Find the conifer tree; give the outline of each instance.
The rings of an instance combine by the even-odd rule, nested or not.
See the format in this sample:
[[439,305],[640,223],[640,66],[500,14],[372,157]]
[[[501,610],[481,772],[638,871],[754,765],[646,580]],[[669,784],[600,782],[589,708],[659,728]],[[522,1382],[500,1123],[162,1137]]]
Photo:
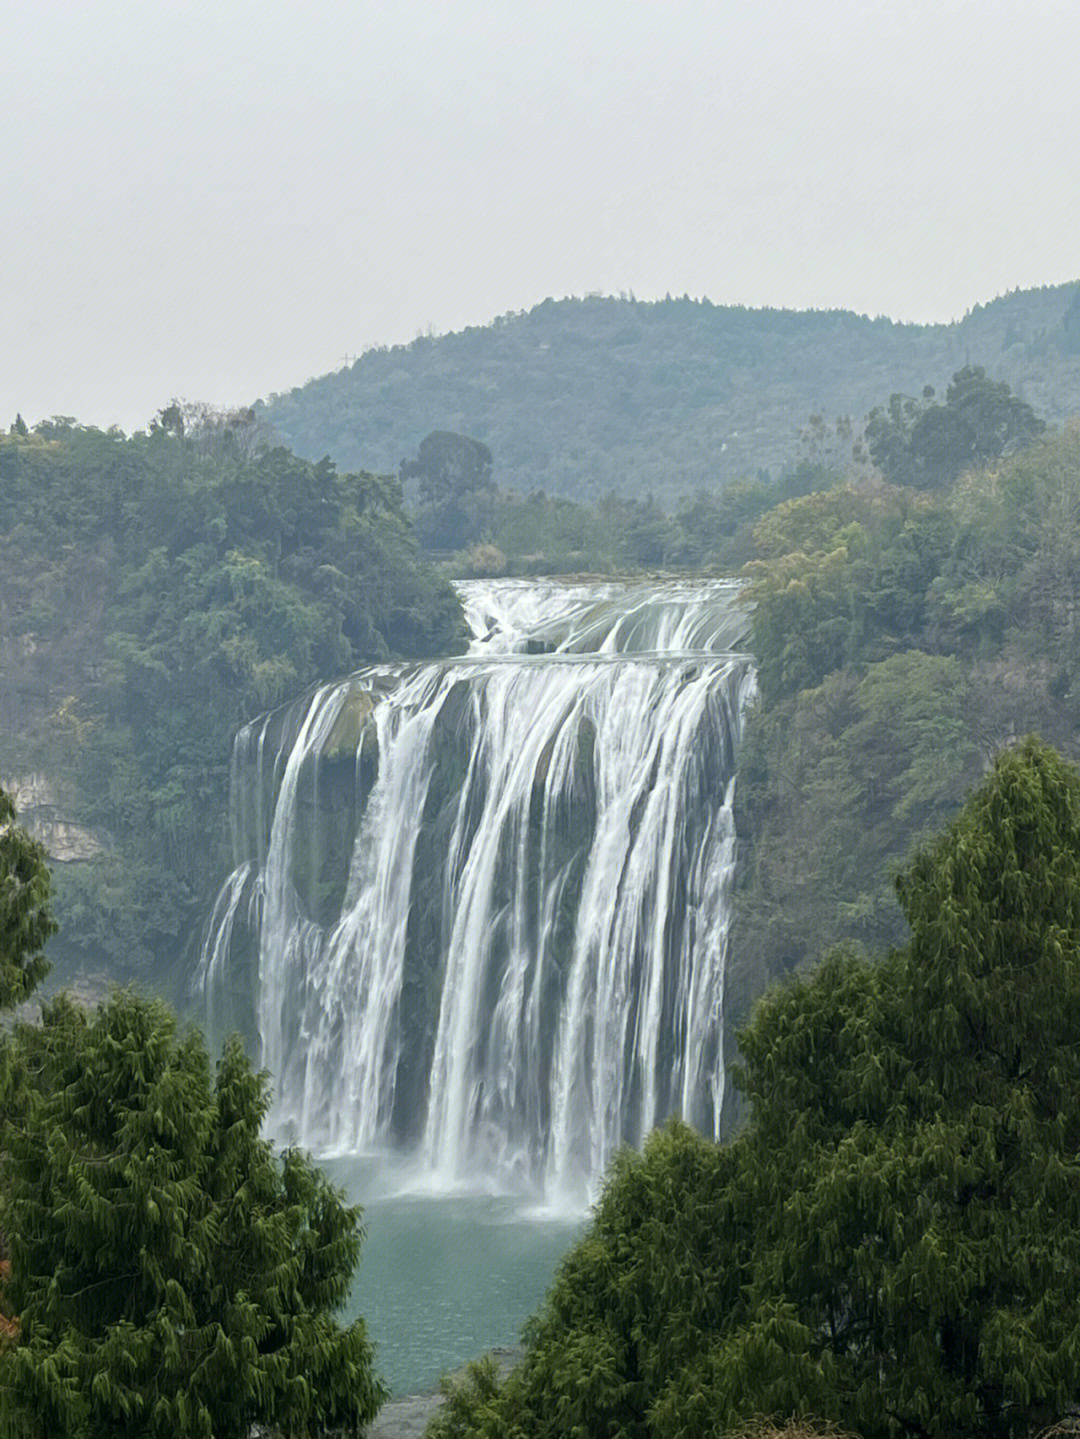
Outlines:
[[[698,1375],[719,1411],[745,1414],[749,1393],[759,1411],[816,1410],[868,1434],[1023,1436],[1064,1411],[1080,1397],[1080,777],[1053,750],[1031,740],[1001,756],[987,781],[943,834],[920,853],[899,881],[900,902],[911,928],[910,942],[877,965],[837,955],[815,976],[778,991],[763,1003],[743,1040],[754,1119],[746,1147],[763,1215],[755,1226],[746,1320],[711,1348]],[[772,1347],[778,1360],[772,1377],[763,1376],[759,1353]]]
[[50,906],[50,879],[45,850],[16,821],[14,801],[4,789],[0,787],[0,1010],[9,1009],[28,997],[48,972],[49,966],[43,954],[44,945],[56,929]]
[[911,941],[877,963],[844,953],[766,995],[741,1038],[752,1118],[742,1135],[719,1149],[677,1124],[651,1138],[643,1154],[618,1156],[588,1233],[567,1259],[531,1331],[523,1363],[497,1392],[478,1374],[440,1421],[439,1439],[576,1433],[635,1439],[705,1439],[737,1430],[755,1416],[816,1416],[873,1439],[1023,1439],[1080,1402],[1080,775],[1053,751],[1030,739],[1004,755],[955,821],[914,859],[898,884]]
[[259,1132],[268,1101],[266,1076],[253,1072],[237,1041],[228,1045],[213,1077],[201,1037],[178,1034],[175,1018],[163,1004],[121,991],[90,1013],[62,997],[45,1007],[40,1027],[18,1026],[13,1041],[22,1088],[9,1107],[2,1143],[0,1224],[9,1237],[11,1269],[6,1298],[19,1318],[17,1336],[0,1351],[0,1433],[10,1439],[103,1439],[104,1435],[152,1439],[245,1439],[254,1422],[291,1439],[328,1432],[361,1435],[383,1398],[363,1320],[342,1328],[333,1316],[347,1294],[363,1235],[359,1217],[301,1153],[276,1154]]

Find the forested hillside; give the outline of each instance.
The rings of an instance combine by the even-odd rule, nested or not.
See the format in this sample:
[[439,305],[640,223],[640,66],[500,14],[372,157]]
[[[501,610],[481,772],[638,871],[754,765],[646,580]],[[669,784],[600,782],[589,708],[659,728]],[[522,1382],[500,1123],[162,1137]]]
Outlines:
[[61,954],[72,965],[106,966],[113,975],[151,975],[168,988],[181,946],[196,934],[227,860],[229,763],[232,736],[240,723],[314,682],[374,658],[452,652],[460,641],[460,609],[451,588],[418,558],[396,478],[338,472],[328,460],[315,465],[261,441],[251,412],[220,416],[170,408],[149,431],[129,438],[58,421],[0,436],[0,770],[24,821],[46,844],[54,862]]
[[[502,489],[586,498],[615,493],[665,501],[765,469],[775,474],[799,457],[817,460],[851,442],[834,436],[835,420],[848,416],[855,424],[896,391],[919,396],[927,383],[941,389],[955,371],[971,363],[1011,385],[1042,419],[1056,424],[1080,408],[1080,287],[1073,284],[1008,294],[947,325],[909,325],[842,312],[792,312],[719,306],[687,298],[650,302],[600,297],[546,301],[527,312],[506,315],[489,325],[365,354],[347,368],[270,399],[260,411],[293,450],[315,461],[328,453],[342,467],[395,472],[432,429],[466,434],[488,446],[494,458],[494,477]],[[799,438],[814,413],[824,418],[825,428]]]
[[1080,754],[1080,426],[1073,424],[938,487],[919,489],[880,482],[841,485],[782,503],[760,518],[750,537],[749,590],[761,690],[740,756],[737,823],[745,858],[732,943],[731,1003],[740,1016],[767,980],[813,961],[839,941],[873,950],[901,942],[907,932],[892,880],[913,847],[951,817],[996,753],[1025,733],[1036,731],[1074,759]]

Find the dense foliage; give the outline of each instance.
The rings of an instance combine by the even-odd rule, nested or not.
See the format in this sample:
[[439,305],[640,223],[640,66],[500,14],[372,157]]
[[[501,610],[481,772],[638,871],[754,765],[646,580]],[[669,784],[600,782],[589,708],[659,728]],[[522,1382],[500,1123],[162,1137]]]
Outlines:
[[399,475],[404,483],[414,482],[417,497],[416,516],[417,531],[422,544],[433,550],[458,550],[476,541],[489,522],[495,488],[492,472],[492,456],[487,447],[468,437],[451,432],[435,431],[425,437],[414,460],[402,462]]
[[955,375],[942,404],[934,402],[932,386],[926,388],[922,402],[894,393],[887,409],[875,408],[866,424],[866,442],[871,456],[884,477],[892,483],[923,488],[939,488],[957,478],[964,471],[999,458],[1007,449],[1032,441],[1046,428],[1027,404],[1011,392],[1007,383],[990,380],[981,366],[967,366]]
[[708,1439],[760,1415],[813,1415],[849,1426],[866,1437],[1026,1436],[1080,1399],[1080,991],[1080,776],[1051,749],[1031,740],[1004,754],[956,820],[914,858],[898,886],[911,940],[876,963],[837,951],[815,973],[777,987],[761,1002],[742,1037],[750,1123],[735,1141],[718,1148],[675,1123],[653,1137],[642,1155],[623,1152],[613,1167],[589,1231],[569,1256],[528,1336],[525,1360],[500,1389],[489,1371],[477,1370],[432,1431],[439,1436],[625,1436],[630,1439]]
[[0,438],[0,657],[3,671],[2,768],[6,776],[46,775],[52,809],[80,834],[81,849],[58,875],[58,903],[66,948],[131,973],[170,963],[225,866],[227,776],[232,735],[240,723],[316,681],[373,659],[452,652],[460,643],[460,610],[451,588],[419,559],[396,477],[338,473],[328,460],[313,464],[265,443],[250,411],[222,417],[172,406],[148,433],[126,438],[59,421]]
[[[471,577],[494,576],[631,573],[662,570],[731,574],[741,568],[751,548],[753,528],[764,513],[783,500],[836,485],[838,472],[821,464],[801,461],[774,480],[761,477],[733,482],[719,490],[703,490],[685,498],[669,513],[650,495],[641,500],[608,493],[594,503],[583,503],[537,491],[525,496],[493,486],[471,492],[476,542],[448,558],[452,572]],[[416,520],[421,536],[431,533],[430,514],[422,509]]]
[[592,503],[612,491],[624,498],[652,496],[669,510],[685,495],[768,470],[774,477],[794,461],[805,416],[861,418],[893,390],[919,395],[926,381],[941,385],[965,364],[983,365],[991,378],[1011,384],[1043,419],[1058,423],[1071,412],[1080,381],[1080,361],[1073,337],[1074,285],[1009,294],[947,326],[901,325],[839,311],[804,313],[719,306],[685,297],[653,302],[597,297],[546,301],[525,313],[507,315],[489,325],[364,354],[352,366],[271,399],[262,412],[291,448],[315,460],[327,452],[344,467],[394,471],[433,429],[472,435],[492,451],[499,486],[525,496],[542,487],[548,494]]
[[44,946],[56,929],[50,906],[50,880],[44,848],[16,824],[15,808],[11,797],[0,787],[0,1011],[9,1009],[28,997],[48,972],[48,964],[44,955]]
[[937,493],[863,482],[790,499],[762,516],[751,534],[755,558],[748,568],[762,701],[750,718],[740,759],[738,827],[745,859],[736,906],[731,1002],[739,1013],[762,980],[812,959],[838,940],[876,947],[902,940],[905,924],[888,882],[913,845],[950,815],[991,755],[1019,733],[1036,729],[1070,753],[1076,748],[1075,697],[1080,689],[1080,428],[1070,425],[986,466],[966,472]]
[[[278,1157],[259,1133],[268,1103],[267,1076],[255,1074],[236,1039],[227,1046],[213,1078],[202,1041],[194,1031],[182,1037],[164,1004],[119,991],[91,1014],[63,995],[45,1007],[39,1025],[22,1023],[0,1037],[0,1229],[6,1253],[0,1311],[0,1434],[20,1439],[96,1439],[107,1434],[143,1439],[245,1439],[255,1421],[296,1438],[317,1433],[361,1434],[383,1399],[363,1321],[342,1329],[332,1317],[348,1293],[361,1242],[360,1217],[299,1152]],[[0,789],[0,944],[3,1010],[28,996],[46,970],[40,948],[54,928],[44,852],[16,823],[11,798]]]
[[198,1035],[181,1036],[164,1005],[119,992],[90,1015],[62,997],[45,1008],[40,1026],[18,1026],[13,1043],[24,1086],[11,1105],[3,1134],[0,1222],[9,1240],[11,1266],[5,1296],[19,1319],[17,1335],[0,1356],[0,1433],[21,1439],[91,1439],[108,1434],[143,1439],[244,1439],[255,1421],[295,1437],[326,1431],[360,1434],[382,1399],[363,1321],[341,1329],[332,1316],[347,1294],[361,1244],[359,1217],[298,1152],[278,1158],[258,1133],[267,1103],[266,1078],[253,1073],[236,1040],[227,1047],[213,1078]]

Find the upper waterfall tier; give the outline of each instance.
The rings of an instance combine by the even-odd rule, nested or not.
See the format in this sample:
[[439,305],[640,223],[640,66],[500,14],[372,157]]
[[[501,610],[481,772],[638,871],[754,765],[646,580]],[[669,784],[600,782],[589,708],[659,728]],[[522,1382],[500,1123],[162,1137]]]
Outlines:
[[746,624],[736,584],[676,581],[571,583],[546,581],[473,581],[459,587],[474,637],[469,655],[439,662],[378,665],[318,690],[242,729],[234,749],[232,803],[236,868],[223,888],[200,958],[199,979],[211,1022],[246,1029],[277,1082],[271,1123],[278,1134],[321,1150],[406,1149],[431,1181],[449,1184],[506,1179],[578,1202],[589,1196],[615,1148],[677,1112],[715,1135],[724,1098],[723,993],[735,842],[733,816],[735,753],[754,674],[750,658],[733,650]]
[[738,603],[740,584],[736,581],[651,580],[572,582],[540,580],[465,581],[457,586],[472,637],[470,653],[646,654],[651,653],[726,652],[738,649],[747,629],[746,612]]

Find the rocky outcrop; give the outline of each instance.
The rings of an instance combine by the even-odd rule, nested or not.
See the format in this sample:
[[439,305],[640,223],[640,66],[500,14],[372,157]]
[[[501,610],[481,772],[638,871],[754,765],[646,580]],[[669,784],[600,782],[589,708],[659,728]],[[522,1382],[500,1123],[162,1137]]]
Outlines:
[[69,817],[61,790],[48,775],[40,772],[32,772],[5,780],[3,784],[14,800],[19,821],[32,836],[43,844],[51,860],[63,864],[91,860],[111,848],[110,838],[102,831],[80,823]]

